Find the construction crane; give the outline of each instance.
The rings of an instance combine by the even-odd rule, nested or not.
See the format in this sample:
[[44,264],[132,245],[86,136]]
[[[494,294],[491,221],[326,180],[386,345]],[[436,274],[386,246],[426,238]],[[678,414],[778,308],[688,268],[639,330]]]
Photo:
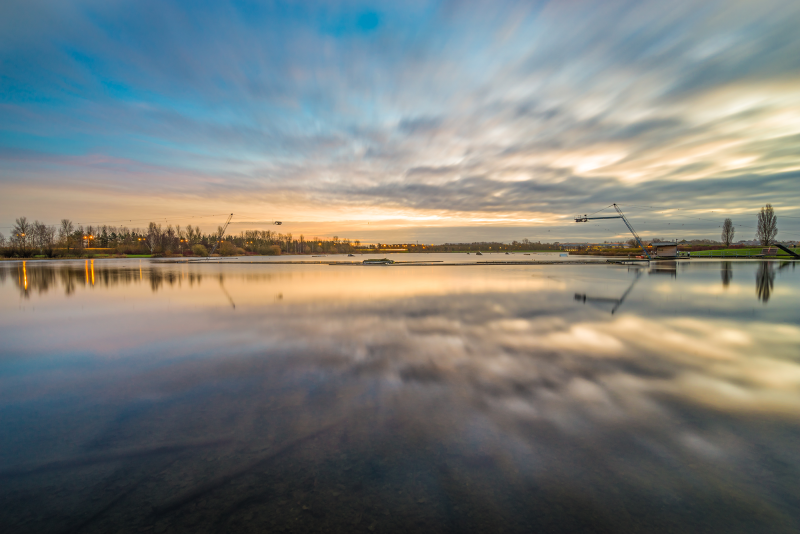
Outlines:
[[221,241],[224,236],[226,230],[233,216],[233,213],[231,213],[225,223],[223,227],[221,227],[217,240],[212,249],[207,256],[210,257],[215,252],[221,242]]
[[585,215],[574,218],[576,222],[588,222],[589,220],[610,219],[622,219],[625,224],[634,237],[636,241],[641,248],[644,255],[648,260],[652,259],[645,246],[638,235],[620,209],[616,203],[612,204],[618,214],[617,216],[612,216],[590,217]]

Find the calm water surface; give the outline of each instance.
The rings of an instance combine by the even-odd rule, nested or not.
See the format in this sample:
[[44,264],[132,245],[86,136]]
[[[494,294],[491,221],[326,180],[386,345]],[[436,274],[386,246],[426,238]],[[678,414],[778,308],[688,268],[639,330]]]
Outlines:
[[800,272],[792,262],[689,262],[648,267],[596,265],[478,266],[177,265],[135,260],[0,263],[0,522],[3,532],[571,532],[800,532]]

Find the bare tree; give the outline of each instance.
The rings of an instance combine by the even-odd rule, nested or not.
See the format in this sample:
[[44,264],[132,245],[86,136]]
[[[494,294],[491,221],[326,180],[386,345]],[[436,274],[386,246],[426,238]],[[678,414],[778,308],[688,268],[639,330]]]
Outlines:
[[157,248],[161,246],[163,238],[163,232],[160,224],[155,224],[154,222],[150,222],[148,228],[146,236],[144,240],[150,250],[151,254],[154,254],[156,252]]
[[203,236],[202,231],[199,226],[195,226],[195,232],[194,241],[195,243],[199,243],[203,240]]
[[735,233],[735,229],[731,219],[730,218],[726,218],[723,224],[721,236],[721,240],[726,246],[730,246],[733,241]]
[[33,247],[37,249],[41,252],[44,246],[46,238],[46,225],[36,220],[32,223],[31,232],[32,238],[30,242]]
[[79,256],[83,255],[83,249],[87,247],[84,246],[85,235],[85,231],[83,225],[79,225],[74,231],[72,235],[73,240],[76,244],[76,251]]
[[777,225],[777,218],[771,205],[772,204],[766,204],[766,206],[761,208],[757,220],[757,228],[756,239],[760,242],[762,246],[767,247],[773,242],[778,232]]
[[183,248],[185,240],[186,234],[185,230],[182,229],[181,225],[176,225],[175,233],[177,241],[181,255],[183,254]]
[[176,234],[175,230],[171,224],[168,224],[167,229],[163,232],[162,237],[162,243],[165,250],[170,255],[174,246]]
[[71,220],[66,219],[62,219],[61,224],[59,228],[59,236],[64,242],[68,253],[70,249],[71,240],[74,230],[74,226]]
[[16,241],[22,245],[22,246],[26,246],[31,236],[31,225],[27,221],[27,217],[21,217],[16,219],[15,224],[12,231],[12,239],[16,238]]
[[33,236],[32,243],[34,247],[38,249],[40,253],[44,253],[49,257],[53,257],[54,253],[56,230],[55,226],[49,226],[42,223],[37,220],[33,223],[31,232]]
[[31,223],[28,223],[26,217],[21,217],[16,219],[15,224],[12,229],[11,242],[14,245],[18,248],[18,253],[23,257],[27,255],[28,251],[27,251],[29,242],[33,240]]

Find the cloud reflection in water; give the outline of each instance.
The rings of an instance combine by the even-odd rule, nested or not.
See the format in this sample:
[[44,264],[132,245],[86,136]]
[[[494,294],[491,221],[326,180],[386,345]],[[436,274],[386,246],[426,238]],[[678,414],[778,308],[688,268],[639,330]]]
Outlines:
[[[798,527],[796,515],[800,405],[799,314],[791,299],[774,294],[767,307],[752,308],[752,289],[709,296],[684,289],[719,281],[719,264],[697,264],[668,277],[642,277],[616,314],[575,301],[574,293],[622,294],[636,275],[622,269],[591,266],[520,268],[442,268],[224,267],[224,286],[238,305],[232,309],[216,282],[220,267],[197,267],[195,284],[173,267],[147,266],[139,282],[130,269],[94,278],[120,282],[80,287],[66,297],[59,292],[34,293],[29,299],[49,321],[46,337],[26,313],[4,305],[6,354],[0,362],[0,452],[2,520],[25,531],[137,529],[150,524],[159,529],[261,531],[266,529],[424,531],[666,531],[676,529],[790,532]],[[79,331],[63,313],[77,306],[92,306]],[[71,277],[38,273],[28,264],[30,280],[48,280],[52,289]],[[800,285],[794,271],[783,270],[781,282],[791,297]],[[7,282],[0,285],[6,303],[17,289]],[[733,264],[731,269],[760,272],[755,264]],[[122,299],[140,312],[120,312]],[[150,279],[164,280],[155,294]],[[669,283],[670,292],[652,290]]]

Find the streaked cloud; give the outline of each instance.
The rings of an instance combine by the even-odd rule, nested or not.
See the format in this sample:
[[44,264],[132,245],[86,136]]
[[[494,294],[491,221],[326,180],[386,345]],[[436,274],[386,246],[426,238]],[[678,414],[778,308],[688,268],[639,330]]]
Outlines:
[[[482,234],[476,221],[496,219],[495,238],[514,237],[530,222],[546,224],[559,233],[548,240],[585,236],[612,237],[604,226],[569,227],[569,216],[610,204],[667,205],[705,219],[712,210],[751,225],[754,210],[769,201],[783,214],[799,215],[797,142],[800,134],[800,40],[797,36],[800,8],[795,2],[669,2],[410,3],[375,5],[355,2],[199,4],[182,2],[11,2],[0,7],[0,169],[3,188],[12,193],[0,201],[7,225],[22,207],[30,217],[48,220],[71,215],[37,194],[40,189],[86,192],[72,210],[97,213],[96,205],[111,205],[115,213],[155,197],[153,214],[173,215],[159,209],[266,212],[302,227],[327,221],[374,221],[376,228],[351,228],[380,239],[381,220],[404,221],[424,234],[426,226],[439,227],[438,240]],[[716,224],[695,219],[684,235],[717,236]],[[800,235],[800,224],[782,219],[783,236]],[[663,222],[653,233],[670,231],[667,218]]]

